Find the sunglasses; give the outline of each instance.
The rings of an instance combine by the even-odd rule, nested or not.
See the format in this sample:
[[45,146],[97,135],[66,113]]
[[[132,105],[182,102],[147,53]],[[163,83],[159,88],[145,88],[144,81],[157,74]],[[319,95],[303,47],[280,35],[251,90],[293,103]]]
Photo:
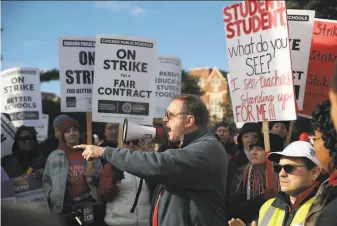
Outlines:
[[29,136],[21,136],[23,137],[19,137],[18,140],[25,141],[34,141],[33,137]]
[[126,145],[130,145],[132,143],[134,145],[138,145],[139,141],[140,140],[131,140],[133,141],[129,141],[125,142]]
[[293,172],[299,167],[305,167],[305,165],[298,165],[284,164],[286,165],[275,164],[274,166],[273,164],[274,172],[279,173],[280,173],[283,167],[284,171],[288,174],[291,174]]

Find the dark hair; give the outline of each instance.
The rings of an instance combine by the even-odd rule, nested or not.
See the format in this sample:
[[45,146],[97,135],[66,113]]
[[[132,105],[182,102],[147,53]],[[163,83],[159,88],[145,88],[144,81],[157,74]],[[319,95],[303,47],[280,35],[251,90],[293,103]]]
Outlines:
[[209,118],[209,113],[207,108],[205,104],[200,97],[194,95],[188,94],[184,94],[176,96],[172,99],[175,100],[179,100],[183,101],[184,107],[187,112],[188,113],[194,116],[195,120],[195,124],[199,126],[207,126]]
[[331,90],[333,90],[336,94],[337,92],[337,63],[336,61],[335,66],[334,73],[332,75],[330,85]]
[[300,157],[299,160],[300,158],[303,162],[305,166],[308,170],[312,170],[313,168],[317,166],[314,162],[309,159],[304,157]]
[[330,114],[330,109],[331,105],[329,100],[324,100],[321,105],[316,105],[316,106],[312,114],[312,127],[316,130],[322,133],[322,139],[324,143],[325,148],[327,148],[333,160],[333,167],[334,169],[337,165],[337,133],[335,128],[334,127]]
[[216,133],[216,131],[219,127],[223,127],[227,128],[230,134],[233,135],[234,129],[233,131],[232,125],[226,122],[219,122],[216,124],[215,125],[213,129],[213,133]]
[[37,148],[38,146],[37,133],[34,127],[29,127],[22,125],[17,130],[15,134],[14,142],[12,148],[12,153],[15,154],[19,154],[20,150],[19,146],[18,145],[19,137],[23,131],[26,131],[30,133],[33,139],[35,144],[34,148],[31,153],[32,155],[36,155],[38,154],[38,150]]

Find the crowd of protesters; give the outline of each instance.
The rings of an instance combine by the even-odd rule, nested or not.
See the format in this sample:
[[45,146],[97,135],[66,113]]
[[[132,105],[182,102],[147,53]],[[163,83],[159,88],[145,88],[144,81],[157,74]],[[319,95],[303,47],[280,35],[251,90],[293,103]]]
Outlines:
[[[156,145],[149,140],[137,139],[118,144],[118,128],[116,124],[106,123],[104,133],[106,139],[87,146],[85,136],[77,120],[63,114],[56,117],[53,122],[54,136],[38,144],[35,128],[22,126],[17,129],[11,155],[2,158],[2,181],[21,176],[31,174],[42,183],[49,210],[43,210],[54,225],[76,225],[80,224],[116,226],[172,226],[195,225],[206,226],[281,225],[285,226],[296,225],[337,225],[337,215],[333,213],[337,206],[337,132],[337,75],[335,74],[331,84],[330,99],[315,107],[311,120],[314,134],[304,133],[296,136],[292,133],[289,143],[290,122],[283,121],[269,122],[269,141],[263,133],[261,123],[245,123],[237,134],[233,125],[225,122],[219,122],[209,130],[208,123],[209,116],[206,106],[201,99],[192,95],[176,96],[168,107],[163,120],[167,132],[166,141]],[[17,207],[6,204],[1,209],[7,213],[2,218],[11,225],[19,219],[7,219],[14,214],[22,212],[24,206]],[[271,187],[267,182],[267,161],[271,161],[273,166]],[[93,218],[78,220],[79,210],[83,210],[83,205]],[[270,145],[270,153],[265,152],[268,141]],[[41,213],[37,209],[36,218]]]

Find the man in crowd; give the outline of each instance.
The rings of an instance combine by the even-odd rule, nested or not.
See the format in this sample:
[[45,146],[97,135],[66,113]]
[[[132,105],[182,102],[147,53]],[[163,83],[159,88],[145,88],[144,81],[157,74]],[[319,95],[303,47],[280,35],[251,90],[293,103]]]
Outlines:
[[89,145],[80,145],[74,148],[84,148],[83,156],[87,159],[104,157],[108,162],[122,170],[142,178],[153,180],[160,184],[155,195],[150,218],[151,226],[183,226],[188,225],[211,226],[220,226],[226,225],[227,220],[225,208],[226,171],[227,165],[226,153],[222,145],[217,140],[212,133],[208,132],[207,126],[209,115],[207,108],[200,98],[192,95],[182,95],[174,98],[168,108],[163,119],[168,131],[168,140],[172,142],[181,141],[180,149],[169,149],[163,152],[140,152],[122,148],[105,148]]
[[227,153],[227,156],[230,160],[236,154],[238,150],[237,146],[234,141],[233,137],[234,135],[232,127],[228,123],[222,122],[218,122],[214,127],[214,133],[218,136],[219,140],[225,148],[225,149]]
[[[307,215],[310,207],[314,200],[314,197],[320,184],[318,180],[321,171],[318,159],[315,155],[315,151],[313,147],[309,142],[301,141],[296,141],[287,146],[282,152],[276,152],[268,154],[268,159],[276,163],[274,166],[274,171],[279,174],[279,178],[281,191],[276,194],[275,198],[271,199],[264,203],[260,210],[259,214],[258,225],[281,225],[285,226],[296,225],[303,225],[305,218]],[[233,219],[228,223],[232,226],[241,226],[245,225],[240,219]],[[256,225],[255,222],[251,225]]]

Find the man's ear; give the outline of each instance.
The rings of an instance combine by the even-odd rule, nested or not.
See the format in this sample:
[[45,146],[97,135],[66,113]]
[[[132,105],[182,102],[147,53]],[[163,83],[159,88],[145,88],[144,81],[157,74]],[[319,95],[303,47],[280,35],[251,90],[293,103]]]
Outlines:
[[312,179],[316,180],[317,180],[317,179],[319,176],[321,172],[321,169],[318,167],[314,167],[312,170],[313,176],[314,178]]
[[189,115],[185,118],[187,118],[185,125],[185,127],[190,127],[194,125],[195,124],[195,120],[194,116],[190,115]]

